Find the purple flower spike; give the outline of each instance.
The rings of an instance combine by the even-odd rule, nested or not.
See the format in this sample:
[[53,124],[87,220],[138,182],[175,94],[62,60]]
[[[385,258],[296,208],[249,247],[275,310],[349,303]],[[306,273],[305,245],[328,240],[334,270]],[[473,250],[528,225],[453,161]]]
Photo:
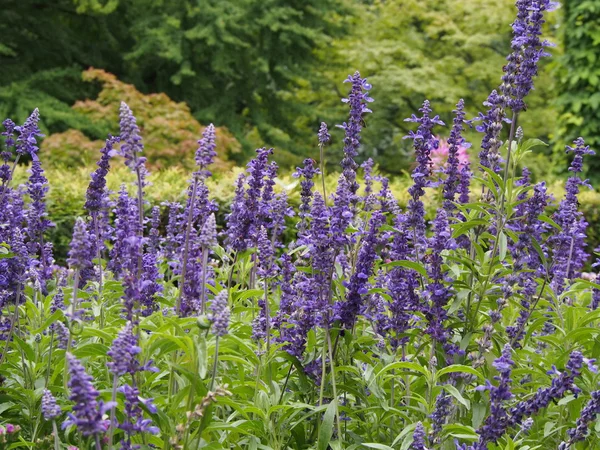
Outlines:
[[413,441],[410,447],[411,450],[427,450],[427,447],[425,445],[425,439],[426,435],[424,427],[422,423],[418,422],[414,431],[413,436]]
[[156,409],[150,399],[146,400],[142,400],[139,395],[139,390],[134,386],[127,384],[119,388],[119,392],[123,394],[125,398],[124,405],[124,421],[117,426],[124,431],[126,436],[121,442],[121,449],[134,449],[139,447],[132,445],[132,438],[135,434],[148,433],[153,435],[158,434],[159,430],[156,426],[152,425],[152,420],[144,418],[143,411],[140,405],[143,404],[152,412],[156,412]]
[[216,336],[221,337],[228,333],[229,322],[230,318],[230,311],[228,303],[228,291],[223,290],[217,294],[213,300],[211,306],[211,319],[213,323],[212,327],[212,331]]
[[313,199],[313,192],[312,190],[314,186],[313,178],[320,173],[319,169],[315,167],[315,160],[308,158],[304,160],[304,168],[297,167],[293,175],[296,178],[302,178],[300,182],[301,190],[300,194],[301,202],[299,209],[299,216],[302,220],[298,225],[301,234],[306,230],[307,224],[307,219],[310,212],[312,197]]
[[482,426],[477,431],[480,437],[479,441],[474,447],[481,450],[486,449],[488,443],[496,442],[506,431],[509,423],[508,415],[504,405],[506,401],[510,400],[513,396],[510,390],[510,386],[512,382],[511,374],[514,363],[510,358],[512,349],[509,344],[506,344],[500,357],[494,361],[493,365],[500,374],[494,378],[498,381],[498,386],[493,386],[488,380],[486,386],[480,387],[479,390],[490,390],[490,413]]
[[196,152],[195,157],[196,163],[199,169],[196,174],[202,178],[210,177],[213,174],[206,168],[213,163],[215,157],[217,156],[215,139],[216,139],[214,124],[209,124],[202,133],[202,138],[198,141],[199,147]]
[[585,440],[588,433],[588,426],[593,423],[600,412],[600,391],[595,391],[591,393],[591,398],[582,410],[580,415],[576,422],[576,428],[567,430],[570,438],[569,443]]
[[350,195],[353,201],[359,184],[356,181],[356,170],[358,166],[354,159],[358,154],[360,144],[363,119],[363,114],[372,112],[366,105],[374,100],[368,96],[368,91],[372,88],[366,79],[361,78],[360,74],[357,70],[354,75],[348,76],[346,83],[351,83],[351,89],[348,98],[344,98],[342,101],[349,104],[350,108],[349,121],[338,126],[345,130],[344,145],[344,157],[341,163],[343,173],[348,183],[348,187]]
[[373,265],[377,256],[377,246],[380,241],[379,230],[385,221],[385,217],[380,211],[376,211],[372,214],[369,224],[369,230],[363,238],[361,247],[358,254],[355,270],[351,277],[347,287],[346,301],[335,303],[336,316],[345,328],[351,329],[355,322],[358,315],[362,312],[364,295],[368,292],[369,278],[373,272]]
[[105,432],[109,425],[109,420],[103,419],[105,412],[116,405],[112,402],[105,404],[98,402],[97,398],[99,394],[92,384],[93,378],[86,373],[80,361],[71,354],[67,353],[67,358],[69,366],[69,374],[70,378],[68,385],[71,392],[70,399],[74,404],[72,412],[68,414],[68,419],[63,423],[62,428],[66,428],[74,424],[84,437],[92,436],[101,434]]
[[49,390],[45,389],[42,398],[42,403],[41,407],[42,413],[45,419],[49,421],[53,420],[60,416],[62,412],[60,407],[57,404],[55,398]]
[[414,247],[420,247],[424,245],[425,225],[425,212],[424,205],[421,199],[425,194],[425,188],[432,185],[430,178],[432,171],[431,151],[439,146],[439,142],[432,134],[433,127],[437,124],[444,125],[438,116],[430,117],[432,112],[429,101],[425,100],[420,110],[422,115],[420,118],[413,115],[404,121],[417,123],[420,125],[415,133],[412,129],[407,137],[413,140],[417,164],[411,175],[414,183],[408,190],[411,197],[408,203],[407,208],[409,212],[409,224],[414,230],[415,238]]
[[323,146],[329,143],[331,139],[331,137],[328,131],[327,123],[323,122],[322,122],[319,129],[318,136],[319,143],[322,147]]
[[586,244],[586,232],[588,223],[579,208],[578,195],[580,191],[580,185],[589,187],[589,183],[580,179],[577,174],[582,169],[582,159],[585,154],[594,154],[585,144],[583,139],[579,138],[574,141],[574,147],[567,147],[567,152],[576,153],[570,169],[576,175],[568,178],[565,188],[566,194],[553,216],[554,220],[562,229],[548,239],[551,246],[553,264],[550,270],[552,277],[551,285],[558,295],[564,291],[566,282],[577,276],[587,260],[589,255],[585,250]]
[[5,137],[5,147],[7,150],[15,145],[14,134],[16,127],[15,123],[10,119],[5,119],[3,122],[3,126],[5,131],[0,134]]
[[13,127],[19,134],[16,140],[16,146],[15,146],[17,154],[22,155],[28,154],[32,156],[33,160],[36,162],[38,149],[36,137],[42,137],[43,135],[38,127],[38,123],[40,119],[39,114],[39,110],[36,108],[22,126]]
[[121,102],[119,113],[120,117],[120,137],[121,143],[120,154],[125,157],[126,163],[132,170],[136,170],[140,161],[136,162],[138,153],[142,152],[144,148],[137,121],[130,108],[125,102]]
[[199,243],[202,247],[207,248],[211,248],[217,245],[217,230],[216,221],[214,213],[211,213],[207,218],[202,228],[199,238]]
[[553,375],[550,387],[544,388],[540,388],[533,397],[520,402],[509,410],[510,419],[507,426],[510,427],[522,424],[524,418],[529,417],[537,413],[542,409],[548,407],[550,403],[558,401],[565,396],[568,392],[572,392],[576,396],[579,394],[580,390],[574,383],[575,378],[579,377],[585,360],[580,352],[574,351],[571,355],[564,371],[560,372],[554,368],[548,373]]
[[137,343],[137,338],[134,336],[132,323],[128,322],[126,326],[120,331],[117,337],[114,341],[111,348],[107,353],[113,361],[107,364],[111,372],[117,376],[121,376],[127,373],[133,374],[140,370],[140,366],[137,357],[141,350]]
[[67,261],[72,268],[82,271],[92,265],[90,251],[92,247],[92,242],[89,235],[85,221],[82,218],[78,218],[75,224],[70,248],[69,252],[69,256]]
[[116,153],[113,149],[114,145],[120,141],[119,137],[114,137],[109,135],[105,142],[105,146],[101,150],[101,157],[97,164],[98,168],[91,174],[91,181],[87,189],[86,196],[86,201],[84,205],[85,209],[92,213],[96,212],[105,207],[107,203],[106,178],[110,168],[110,158]]
[[482,150],[479,154],[480,164],[484,167],[490,168],[496,172],[500,172],[500,161],[501,159],[499,150],[502,144],[500,136],[505,118],[504,104],[500,94],[499,96],[496,90],[492,91],[483,105],[488,107],[487,114],[479,113],[479,118],[482,123],[476,127],[477,131],[485,133],[481,145]]
[[540,58],[550,55],[543,49],[551,44],[549,42],[540,40],[541,31],[544,23],[544,12],[552,10],[553,4],[548,0],[533,1],[529,0],[517,0],[516,5],[518,10],[516,19],[513,23],[513,37],[511,45],[512,51],[507,58],[508,62],[505,66],[501,89],[507,97],[506,102],[515,113],[526,109],[524,99],[533,88],[533,80],[538,73],[538,65]]
[[443,186],[444,207],[450,213],[455,207],[453,203],[456,195],[459,191],[462,179],[459,171],[461,162],[458,156],[460,149],[465,147],[466,140],[461,136],[464,129],[465,114],[464,109],[464,101],[461,99],[457,104],[454,111],[455,116],[452,129],[448,141],[449,148],[447,165],[444,171],[446,175]]
[[590,149],[590,147],[585,145],[585,142],[583,138],[580,137],[573,141],[574,147],[568,146],[566,148],[566,153],[574,153],[574,158],[568,170],[577,173],[581,173],[583,170],[583,157],[586,155],[595,155],[594,151]]

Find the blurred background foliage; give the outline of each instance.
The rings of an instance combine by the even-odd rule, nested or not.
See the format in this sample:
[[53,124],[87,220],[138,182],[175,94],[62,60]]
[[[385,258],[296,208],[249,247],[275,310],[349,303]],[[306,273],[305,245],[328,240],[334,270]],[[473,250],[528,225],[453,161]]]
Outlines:
[[[276,146],[276,157],[282,168],[294,167],[306,156],[316,157],[316,131],[321,120],[332,126],[343,122],[347,109],[340,101],[348,89],[341,82],[356,69],[373,82],[374,113],[368,117],[361,158],[374,157],[392,175],[408,169],[412,158],[407,142],[402,139],[408,129],[403,120],[418,109],[424,98],[430,99],[436,112],[449,123],[454,103],[464,97],[470,116],[476,116],[489,92],[497,86],[509,44],[514,11],[513,0],[486,2],[479,0],[57,0],[4,0],[0,13],[0,116],[22,121],[35,106],[40,108],[54,163],[85,164],[107,132],[117,132],[116,105],[121,98],[134,103],[132,107],[143,126],[151,163],[158,168],[191,159],[181,155],[192,150],[202,124],[213,122],[222,129],[221,159],[243,164],[257,146]],[[557,45],[553,51],[555,57],[546,61],[529,102],[535,114],[523,114],[522,124],[528,136],[537,137],[554,144],[538,154],[533,168],[538,179],[564,170],[563,144],[581,134],[595,146],[600,140],[600,94],[596,89],[600,79],[600,64],[596,63],[600,41],[600,3],[596,0],[571,0],[552,15],[545,34]],[[336,164],[341,154],[341,133],[336,133],[328,162]]]

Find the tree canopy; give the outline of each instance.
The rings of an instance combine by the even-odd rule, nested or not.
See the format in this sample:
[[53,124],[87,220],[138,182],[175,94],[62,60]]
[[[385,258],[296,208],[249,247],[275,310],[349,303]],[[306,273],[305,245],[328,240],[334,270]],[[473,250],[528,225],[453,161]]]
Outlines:
[[[104,138],[107,128],[103,120],[71,107],[78,101],[96,98],[102,86],[84,81],[81,74],[90,67],[105,70],[144,94],[164,93],[177,102],[186,102],[197,121],[227,127],[242,145],[244,151],[230,155],[241,164],[257,146],[276,146],[278,162],[286,167],[298,164],[305,156],[317,156],[316,131],[323,120],[331,127],[344,121],[347,108],[340,101],[347,89],[341,82],[357,69],[373,83],[374,113],[367,118],[362,158],[377,156],[385,169],[396,174],[407,167],[410,150],[402,138],[406,133],[404,121],[428,97],[435,111],[448,121],[458,98],[464,98],[470,116],[475,116],[490,91],[499,85],[502,63],[509,49],[514,1],[484,2],[477,0],[302,0],[56,0],[52,2],[7,0],[0,13],[0,113],[20,121],[36,106],[42,110],[44,131],[54,133],[75,129],[92,140]],[[524,114],[522,124],[529,134],[545,139],[555,138],[556,110],[536,107],[536,115]],[[551,71],[545,67],[530,101],[532,108],[547,100],[556,87]],[[570,97],[562,102],[570,114],[579,104]],[[332,145],[330,161],[337,161],[341,145]],[[342,134],[333,132],[334,144],[340,144]],[[545,35],[554,34],[553,23]]]

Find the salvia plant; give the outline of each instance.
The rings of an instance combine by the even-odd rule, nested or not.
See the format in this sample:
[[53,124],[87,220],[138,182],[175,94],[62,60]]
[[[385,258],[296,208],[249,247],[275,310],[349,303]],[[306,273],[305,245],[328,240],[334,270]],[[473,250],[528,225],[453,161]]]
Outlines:
[[[293,173],[299,180],[300,206],[295,210],[278,184],[272,149],[260,148],[231,188],[234,200],[223,212],[206,187],[216,150],[214,126],[208,125],[199,141],[185,202],[150,207],[144,198],[149,188],[142,135],[132,111],[124,102],[120,108],[120,136],[108,136],[85,195],[85,214],[76,220],[66,266],[55,263],[48,230],[53,227],[45,200],[49,185],[37,144],[40,116],[37,108],[22,126],[4,120],[2,162],[0,173],[0,447],[47,449],[391,449],[582,449],[600,446],[600,393],[595,358],[599,356],[600,286],[592,272],[599,262],[586,245],[587,222],[578,208],[578,193],[592,187],[581,177],[584,161],[595,154],[580,137],[565,149],[572,159],[564,198],[552,198],[543,181],[534,184],[526,167],[528,154],[543,142],[526,138],[518,119],[527,112],[527,99],[548,44],[541,36],[546,14],[555,6],[547,0],[517,0],[511,50],[498,89],[490,94],[478,116],[468,119],[464,102],[458,99],[451,125],[443,123],[427,100],[408,120],[415,159],[407,209],[401,210],[372,160],[357,164],[363,128],[371,110],[371,85],[357,72],[347,78],[349,118],[335,130],[322,123],[315,138],[321,161],[307,160]],[[324,179],[326,150],[340,138],[344,154],[336,188],[327,193]],[[123,159],[133,176],[116,193],[108,191],[105,179],[115,158]],[[21,157],[33,160],[26,185],[16,186],[12,176]],[[468,126],[481,131],[481,143],[470,143],[463,137]],[[425,198],[439,203],[434,217],[426,217]],[[447,141],[437,137],[447,127]]]

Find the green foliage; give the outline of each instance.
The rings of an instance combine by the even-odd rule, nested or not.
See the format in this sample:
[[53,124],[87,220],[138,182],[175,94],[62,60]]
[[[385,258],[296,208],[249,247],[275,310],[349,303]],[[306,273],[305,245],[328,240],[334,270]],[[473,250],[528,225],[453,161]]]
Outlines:
[[[349,71],[357,69],[372,82],[374,89],[370,92],[376,100],[372,105],[373,113],[365,116],[367,127],[363,134],[363,158],[374,157],[387,172],[399,173],[409,165],[413,158],[409,143],[403,140],[409,128],[404,121],[421,106],[424,99],[429,99],[436,114],[440,114],[447,124],[451,122],[451,112],[459,98],[463,98],[473,118],[482,108],[481,104],[492,90],[498,87],[510,41],[510,25],[514,12],[514,1],[482,2],[475,0],[419,0],[396,1],[377,1],[357,7],[358,11],[350,26],[352,31],[334,46],[333,56],[330,49],[323,49],[323,57],[333,57],[335,64],[328,64],[324,70],[332,85],[337,87]],[[528,105],[539,113],[532,115],[526,115],[521,124],[528,134],[547,140],[554,132],[556,112],[546,106],[554,91],[552,77],[544,65],[536,89],[528,99]],[[334,124],[346,119],[336,106],[347,88],[341,86],[336,92],[328,91],[321,106]],[[473,142],[479,141],[477,133],[473,132],[469,136]],[[338,152],[332,160],[341,158]]]
[[45,132],[64,132],[68,130],[76,130],[94,139],[104,138],[110,129],[109,123],[104,120],[93,120],[80,112],[72,109],[71,106],[78,98],[95,96],[97,90],[95,86],[83,83],[81,77],[81,70],[76,67],[69,68],[59,68],[42,71],[4,86],[0,90],[0,117],[10,117],[18,123],[22,123],[36,107],[45,110],[42,126]]
[[[203,128],[192,115],[187,104],[177,103],[164,94],[143,94],[133,86],[117,80],[115,76],[99,69],[89,69],[83,73],[83,81],[102,87],[95,100],[77,101],[72,108],[75,114],[84,118],[90,122],[104,124],[114,135],[118,134],[119,112],[120,103],[124,101],[134,110],[145,141],[145,152],[148,156],[150,168],[161,168],[176,166],[190,170],[195,166],[194,157]],[[91,141],[79,130],[71,129],[61,133],[56,133],[49,136],[43,141],[42,150],[47,155],[46,159],[52,163],[72,166],[83,165],[90,167],[98,157],[98,150],[102,147],[106,132],[101,141]],[[226,128],[221,127],[217,129],[217,156],[214,167],[216,171],[224,170],[232,165],[226,161],[241,151],[239,143]]]
[[[277,161],[284,168],[297,166],[306,156],[317,157],[316,132],[322,120],[332,127],[346,120],[348,108],[339,101],[346,89],[340,82],[357,69],[375,85],[373,94],[377,99],[363,135],[364,150],[361,160],[374,155],[388,173],[398,174],[410,164],[411,150],[402,139],[407,129],[404,122],[427,97],[444,120],[449,121],[452,108],[461,96],[471,108],[470,115],[474,117],[490,91],[498,86],[509,43],[514,0],[482,3],[478,0],[448,0],[355,2],[348,0],[314,0],[292,3],[282,0],[205,1],[197,4],[186,0],[167,1],[143,0],[58,0],[38,8],[27,7],[31,3],[11,1],[0,12],[0,32],[8,37],[0,48],[0,113],[22,122],[33,105],[44,108],[44,128],[49,133],[62,133],[74,128],[93,140],[102,139],[110,129],[103,117],[83,117],[77,108],[69,109],[76,101],[96,97],[98,85],[83,82],[76,73],[91,66],[105,70],[144,93],[163,92],[173,99],[187,103],[198,121],[228,127],[245,149],[231,157],[242,164],[257,146],[277,146]],[[555,89],[550,71],[544,67],[529,103],[539,113],[525,116],[522,123],[528,134],[548,140],[555,136],[556,111],[545,106],[550,95]],[[332,165],[339,160],[341,145],[335,145],[327,161]],[[333,133],[334,144],[341,143],[341,133]],[[94,42],[93,51],[89,51],[89,42]]]
[[[599,63],[600,29],[600,5],[597,1],[589,0],[573,0],[564,3],[565,19],[563,35],[564,43],[564,55],[561,61],[560,83],[561,93],[558,102],[562,112],[559,131],[560,137],[557,147],[561,167],[565,167],[564,145],[571,142],[581,135],[594,150],[600,148],[600,122],[596,119],[600,113],[600,67]],[[589,176],[595,180],[599,179],[600,162],[592,161],[589,167]]]
[[311,107],[295,98],[294,92],[298,87],[310,85],[315,75],[314,70],[316,59],[314,49],[327,47],[339,32],[340,14],[345,11],[340,0],[310,0],[299,2],[276,0],[208,1],[196,4],[184,0],[170,1],[139,0],[122,6],[125,14],[132,22],[131,35],[134,45],[124,52],[124,59],[135,71],[129,71],[129,77],[136,85],[149,86],[152,90],[166,92],[175,99],[186,101],[201,121],[222,121],[240,137],[255,130],[261,141],[294,151],[299,149],[293,140],[298,134],[297,118]]

